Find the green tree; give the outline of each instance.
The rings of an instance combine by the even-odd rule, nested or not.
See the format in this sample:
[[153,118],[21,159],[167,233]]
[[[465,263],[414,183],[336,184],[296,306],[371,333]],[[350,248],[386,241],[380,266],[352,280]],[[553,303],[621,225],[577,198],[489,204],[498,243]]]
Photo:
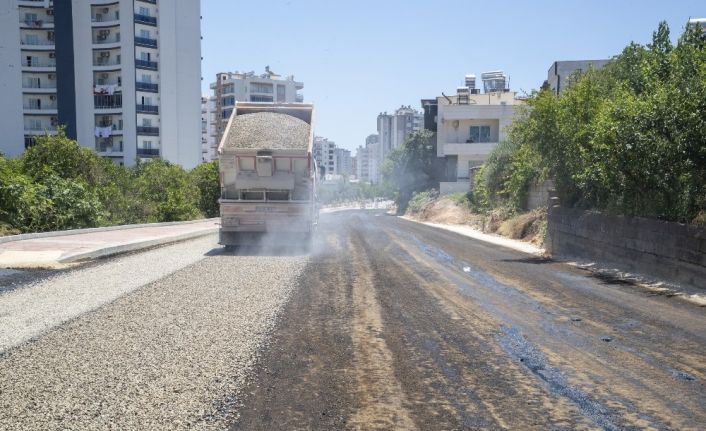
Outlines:
[[219,217],[219,207],[218,200],[221,194],[218,161],[211,161],[202,163],[193,169],[190,173],[192,181],[199,193],[198,203],[198,207],[201,213],[207,217]]
[[404,212],[410,199],[414,193],[426,190],[436,186],[435,177],[437,158],[433,140],[434,136],[430,130],[421,130],[411,134],[400,148],[394,150],[382,165],[381,170],[386,186],[394,190],[394,197],[399,211]]
[[197,187],[190,181],[189,174],[182,167],[160,159],[156,159],[145,163],[139,161],[133,169],[133,185],[134,195],[141,203],[140,207],[135,208],[139,219],[148,222],[163,222],[188,220],[197,218],[201,215],[198,209],[199,192]]

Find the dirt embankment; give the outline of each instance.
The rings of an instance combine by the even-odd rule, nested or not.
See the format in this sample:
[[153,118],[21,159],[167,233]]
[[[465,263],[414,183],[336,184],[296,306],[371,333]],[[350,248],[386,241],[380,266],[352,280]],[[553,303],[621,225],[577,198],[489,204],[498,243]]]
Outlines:
[[546,231],[546,209],[542,208],[519,214],[507,210],[503,208],[495,209],[487,213],[474,212],[471,208],[448,197],[441,196],[424,205],[417,211],[408,210],[406,215],[417,220],[443,224],[469,225],[485,233],[493,233],[514,239],[526,241],[542,246]]

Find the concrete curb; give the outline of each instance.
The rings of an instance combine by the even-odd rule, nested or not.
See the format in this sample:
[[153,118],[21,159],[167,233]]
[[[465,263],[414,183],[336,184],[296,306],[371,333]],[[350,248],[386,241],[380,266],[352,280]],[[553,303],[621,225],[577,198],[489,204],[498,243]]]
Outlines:
[[200,223],[208,221],[216,221],[220,219],[220,217],[215,218],[173,222],[150,223],[127,225],[123,225],[103,227],[94,228],[76,229],[61,231],[57,231],[23,234],[0,237],[0,244],[16,241],[59,236],[72,235],[128,229],[144,227],[153,227]]
[[188,233],[156,239],[142,241],[121,245],[108,247],[100,249],[73,255],[63,259],[57,261],[62,264],[83,262],[96,259],[125,253],[168,244],[196,238],[208,235],[217,232],[219,228],[215,227],[201,231]]

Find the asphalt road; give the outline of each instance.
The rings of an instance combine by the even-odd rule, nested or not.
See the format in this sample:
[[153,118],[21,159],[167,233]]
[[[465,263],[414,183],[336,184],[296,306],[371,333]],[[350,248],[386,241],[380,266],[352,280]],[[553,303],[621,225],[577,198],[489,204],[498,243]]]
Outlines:
[[599,279],[576,267],[532,257],[390,216],[371,212],[351,211],[324,216],[316,249],[248,389],[233,430],[268,429],[408,429],[431,430],[478,429],[706,429],[706,310],[668,296],[659,296],[631,285]]
[[322,215],[321,227],[310,254],[296,249],[244,249],[226,254],[210,237],[107,260],[75,270],[0,275],[0,318],[13,323],[0,331],[0,429],[214,429],[253,430],[411,429],[428,430],[481,429],[706,429],[706,308],[619,282],[597,278],[579,268],[538,258],[376,212],[355,210]]

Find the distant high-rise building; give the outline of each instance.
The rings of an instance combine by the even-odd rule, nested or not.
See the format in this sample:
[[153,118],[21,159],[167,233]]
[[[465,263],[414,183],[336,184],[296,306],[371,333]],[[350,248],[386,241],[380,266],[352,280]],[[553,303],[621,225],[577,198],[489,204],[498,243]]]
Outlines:
[[283,77],[275,73],[267,66],[263,74],[257,75],[253,72],[225,72],[216,74],[216,81],[210,84],[210,88],[213,92],[217,120],[215,130],[215,140],[219,142],[232,112],[236,101],[260,102],[297,103],[303,102],[303,95],[299,92],[305,85],[295,80],[293,75]]
[[4,0],[0,5],[0,122],[3,138],[0,142],[0,150],[10,156],[17,156],[34,143],[35,135],[57,133],[58,126],[64,126],[69,137],[120,164],[132,164],[135,160],[160,157],[190,169],[201,161],[199,110],[201,41],[199,2],[191,0],[61,0]]
[[330,141],[326,138],[315,135],[313,145],[313,155],[319,167],[325,167],[325,174],[337,174],[337,168],[336,145],[334,141]]
[[393,150],[402,146],[407,138],[410,134],[423,128],[424,120],[423,114],[414,109],[409,106],[401,106],[392,115],[385,112],[378,115],[377,125],[381,154],[378,156],[381,162],[388,157]]
[[206,97],[202,97],[201,102],[201,123],[202,161],[209,161],[216,160],[218,157],[217,151],[218,143],[216,140],[214,132],[215,126],[215,120],[216,116],[215,111],[215,103],[213,98]]
[[360,181],[376,183],[380,181],[378,168],[379,148],[379,136],[376,134],[371,134],[366,139],[365,146],[359,146],[356,151],[356,166],[355,175]]
[[339,175],[350,176],[355,175],[355,173],[352,169],[352,162],[351,151],[346,149],[340,148],[335,149],[336,166],[336,170],[334,173]]

